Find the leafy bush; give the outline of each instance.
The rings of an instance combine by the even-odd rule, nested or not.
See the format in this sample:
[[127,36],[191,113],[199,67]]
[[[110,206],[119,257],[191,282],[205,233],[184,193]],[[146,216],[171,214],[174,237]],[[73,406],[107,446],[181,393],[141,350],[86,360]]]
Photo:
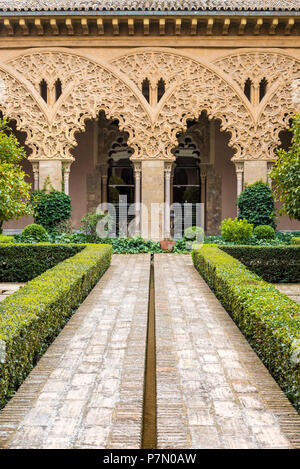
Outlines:
[[237,203],[239,211],[238,219],[247,219],[249,223],[253,224],[254,228],[260,225],[269,225],[276,229],[275,220],[275,210],[273,194],[268,184],[260,181],[257,182],[246,187],[239,197]]
[[300,245],[300,237],[293,237],[292,240],[292,244],[295,245]]
[[253,229],[253,225],[248,223],[247,219],[233,219],[229,218],[223,220],[221,224],[221,231],[222,237],[225,241],[241,243],[244,240],[248,239],[252,235]]
[[0,235],[0,243],[13,243],[14,241],[14,237],[12,236],[8,236]]
[[300,144],[300,114],[298,113],[293,119],[291,130],[293,134],[292,143],[288,150],[281,149],[277,151],[278,155],[270,175],[274,183],[275,194],[282,203],[279,213],[288,216],[297,220],[300,220],[300,156],[299,152]]
[[14,218],[18,218],[31,214],[31,209],[28,202],[30,198],[29,192],[31,187],[29,183],[25,182],[25,174],[20,165],[21,160],[26,157],[25,150],[19,143],[8,124],[7,119],[0,119],[0,235],[2,231],[3,222]]
[[71,214],[71,197],[62,192],[54,190],[52,189],[49,193],[44,189],[39,191],[34,191],[32,195],[32,202],[34,210],[34,219],[35,223],[42,225],[48,232],[55,230],[57,225],[63,221],[69,219]]
[[186,229],[185,228],[184,235],[184,239],[187,241],[196,241],[200,243],[202,243],[204,240],[204,232],[203,228],[195,226],[193,226]]
[[111,226],[112,219],[109,214],[105,214],[101,210],[95,209],[92,211],[87,213],[81,220],[81,226],[80,231],[87,235],[92,237],[92,239],[96,239],[98,236],[97,231],[97,227],[99,227],[99,222],[103,219],[103,231],[108,231]]
[[27,237],[28,238],[32,239],[32,241],[37,242],[49,241],[49,237],[47,232],[45,228],[43,226],[33,223],[34,224],[27,225],[23,230],[20,238],[22,242],[26,242]]
[[263,278],[266,282],[278,283],[282,282],[287,283],[295,283],[300,282],[300,247],[292,246],[220,246],[221,249],[241,262],[252,271]]
[[206,245],[192,254],[195,267],[215,293],[218,298],[229,312],[265,365],[293,403],[300,410],[300,391],[299,386],[300,360],[295,359],[300,336],[300,306],[285,295],[280,293],[275,287],[265,282],[257,275],[247,270],[246,266],[216,247]]
[[0,282],[25,282],[34,278],[60,262],[76,254],[82,250],[84,246],[80,245],[39,244],[0,244]]
[[267,240],[271,240],[275,238],[275,230],[269,225],[258,225],[260,226],[255,227],[253,234],[259,239]]
[[98,245],[88,245],[79,253],[52,268],[30,282],[0,303],[0,340],[5,349],[5,362],[0,364],[0,404],[2,407],[19,386],[77,308],[104,273],[109,266],[111,258],[111,247]]

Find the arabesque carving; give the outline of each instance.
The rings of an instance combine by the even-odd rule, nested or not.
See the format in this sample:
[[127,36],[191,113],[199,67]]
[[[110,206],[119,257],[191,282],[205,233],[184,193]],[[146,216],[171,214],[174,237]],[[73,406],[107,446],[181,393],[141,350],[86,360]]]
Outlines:
[[[294,114],[299,104],[295,100],[295,82],[299,76],[300,66],[297,60],[276,52],[245,52],[235,53],[217,60],[213,64],[201,63],[185,54],[157,48],[133,52],[113,60],[111,64],[99,63],[64,49],[45,49],[26,53],[10,61],[7,68],[16,74],[1,71],[0,77],[5,81],[6,97],[2,104],[4,113],[9,117],[17,120],[18,128],[27,131],[27,143],[33,151],[30,156],[31,160],[52,159],[73,160],[71,149],[77,145],[75,134],[85,129],[85,120],[97,117],[100,111],[104,111],[108,119],[118,119],[120,130],[129,134],[128,144],[134,151],[131,159],[136,160],[153,158],[173,160],[172,150],[177,144],[176,134],[185,130],[187,119],[197,119],[202,111],[206,111],[209,118],[220,120],[222,130],[230,132],[231,136],[229,144],[235,151],[234,160],[255,159],[275,159],[274,150],[279,142],[279,131],[286,127],[290,116]],[[259,105],[253,106],[244,95],[243,82],[249,77],[255,81],[267,76],[268,82],[267,94]],[[166,86],[166,91],[161,100],[151,107],[141,94],[141,84],[144,78],[150,78],[156,83],[162,77]],[[57,101],[47,105],[39,94],[39,84],[43,78],[52,86],[58,78],[62,84],[62,93]]]

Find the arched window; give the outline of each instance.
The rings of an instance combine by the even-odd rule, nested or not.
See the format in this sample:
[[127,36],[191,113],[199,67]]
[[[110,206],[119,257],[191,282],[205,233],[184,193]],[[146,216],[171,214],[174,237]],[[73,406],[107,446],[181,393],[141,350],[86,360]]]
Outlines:
[[150,83],[147,77],[142,83],[142,93],[145,98],[149,103],[150,101]]
[[62,93],[62,84],[60,80],[61,79],[57,79],[57,81],[55,83],[55,97],[56,101],[58,100]]
[[263,78],[260,83],[259,88],[259,97],[260,101],[263,99],[267,91],[267,84],[268,84],[266,79],[264,78]]
[[248,78],[245,83],[244,88],[244,92],[249,101],[251,102],[251,92],[252,82],[250,78]]
[[162,78],[158,81],[157,88],[157,102],[159,102],[162,97],[165,93],[165,83],[163,79]]
[[48,86],[45,80],[43,79],[40,83],[40,94],[42,98],[43,98],[46,103],[48,102]]

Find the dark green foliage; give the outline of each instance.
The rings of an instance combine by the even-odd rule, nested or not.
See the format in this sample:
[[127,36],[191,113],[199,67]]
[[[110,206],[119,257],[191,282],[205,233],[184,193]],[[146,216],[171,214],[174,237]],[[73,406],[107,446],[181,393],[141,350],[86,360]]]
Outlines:
[[260,225],[269,225],[276,229],[275,220],[275,210],[273,194],[268,184],[259,181],[246,187],[239,197],[237,203],[239,211],[239,219],[247,219],[248,222],[254,225],[254,228]]
[[82,302],[109,266],[111,258],[111,247],[98,245],[82,246],[83,250],[73,257],[67,259],[28,283],[18,291],[0,303],[0,342],[2,349],[5,348],[5,362],[0,364],[0,406],[4,405],[23,381],[38,360],[43,354],[77,308]]
[[0,235],[0,243],[13,243],[14,241],[14,237],[12,236],[8,236]]
[[291,130],[293,134],[292,143],[288,150],[281,149],[277,151],[278,156],[270,175],[273,181],[275,193],[281,203],[280,214],[286,215],[293,219],[300,220],[300,114],[298,113],[293,119]]
[[0,244],[0,282],[25,282],[31,280],[62,261],[74,255],[83,249],[83,245],[38,244],[17,244]]
[[300,373],[299,348],[298,342],[300,335],[300,306],[285,295],[280,293],[275,287],[265,282],[258,276],[250,271],[240,262],[216,247],[207,245],[200,249],[192,252],[194,266],[203,277],[227,310],[231,313],[233,318],[272,375],[295,406],[300,410],[300,389],[299,385]]
[[49,237],[47,232],[45,228],[41,225],[39,225],[34,223],[29,225],[28,225],[24,228],[20,237],[20,241],[23,242],[27,242],[28,237],[29,238],[34,242],[44,242],[49,241]]
[[278,283],[282,282],[287,283],[296,283],[300,282],[300,247],[294,246],[220,246],[221,249],[241,262],[252,271],[263,278],[266,282]]
[[245,240],[249,239],[252,235],[253,231],[253,225],[249,223],[246,219],[240,219],[236,218],[233,220],[230,218],[223,220],[221,224],[221,231],[222,239],[227,242],[241,243]]
[[33,192],[32,197],[32,202],[34,210],[34,219],[35,223],[42,225],[48,232],[54,231],[57,225],[61,223],[64,220],[69,220],[71,213],[71,197],[62,192],[54,190],[48,192],[45,190],[41,190]]
[[269,225],[260,225],[255,228],[253,233],[256,238],[262,240],[271,240],[275,238],[275,231],[273,227]]

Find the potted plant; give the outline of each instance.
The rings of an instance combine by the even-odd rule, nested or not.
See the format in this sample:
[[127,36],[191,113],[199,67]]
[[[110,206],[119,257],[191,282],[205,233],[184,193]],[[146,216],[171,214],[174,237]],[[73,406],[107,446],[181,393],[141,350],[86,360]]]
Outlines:
[[176,243],[176,241],[169,239],[165,239],[161,241],[160,242],[160,246],[162,250],[172,252],[173,249]]

